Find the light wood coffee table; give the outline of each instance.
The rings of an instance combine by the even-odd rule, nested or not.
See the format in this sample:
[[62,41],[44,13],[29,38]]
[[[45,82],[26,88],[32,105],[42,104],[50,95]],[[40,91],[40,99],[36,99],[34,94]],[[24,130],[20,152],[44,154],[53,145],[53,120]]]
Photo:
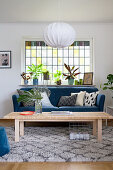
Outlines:
[[41,114],[35,114],[27,116],[22,115],[21,116],[19,112],[12,112],[3,117],[6,119],[15,119],[15,142],[19,142],[19,136],[23,136],[24,134],[24,122],[33,122],[31,121],[38,122],[93,122],[93,135],[97,136],[98,140],[98,142],[101,142],[102,140],[102,120],[105,119],[113,119],[113,116],[110,115],[106,113],[102,112],[72,112],[72,114],[68,115],[61,115],[55,116],[57,115],[51,115],[51,113],[49,112],[44,112]]

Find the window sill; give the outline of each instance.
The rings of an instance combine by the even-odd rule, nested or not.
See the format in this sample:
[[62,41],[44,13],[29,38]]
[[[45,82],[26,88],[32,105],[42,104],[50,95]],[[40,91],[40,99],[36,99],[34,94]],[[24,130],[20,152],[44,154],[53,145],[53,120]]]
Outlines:
[[28,85],[30,84],[26,85],[23,84],[18,86],[27,87],[37,87],[38,86],[38,87],[42,86],[53,87],[95,87],[96,85]]

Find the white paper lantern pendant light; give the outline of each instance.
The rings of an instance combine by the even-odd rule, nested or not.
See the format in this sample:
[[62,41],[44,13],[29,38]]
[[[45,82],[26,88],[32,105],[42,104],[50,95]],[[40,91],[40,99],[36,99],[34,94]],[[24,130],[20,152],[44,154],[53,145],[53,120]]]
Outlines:
[[72,26],[66,23],[60,22],[56,22],[58,23],[52,23],[48,25],[45,29],[44,34],[44,42],[49,46],[56,48],[62,48],[67,47],[73,44],[74,40],[75,42],[76,35],[75,31]]

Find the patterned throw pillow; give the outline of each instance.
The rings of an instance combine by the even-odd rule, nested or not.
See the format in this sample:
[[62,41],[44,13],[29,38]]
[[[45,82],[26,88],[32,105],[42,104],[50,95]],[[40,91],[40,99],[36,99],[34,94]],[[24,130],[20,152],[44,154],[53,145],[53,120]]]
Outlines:
[[[23,106],[25,107],[30,106],[34,106],[35,105],[35,101],[28,101],[26,102],[22,102]],[[23,92],[25,91],[17,89],[18,94],[21,95],[25,95],[27,94]]]
[[97,96],[99,93],[99,91],[95,92],[89,93],[86,92],[85,97],[85,106],[94,106],[96,104],[96,100]]
[[70,96],[61,96],[61,97],[58,103],[58,107],[63,106],[74,106],[76,102],[77,94]]

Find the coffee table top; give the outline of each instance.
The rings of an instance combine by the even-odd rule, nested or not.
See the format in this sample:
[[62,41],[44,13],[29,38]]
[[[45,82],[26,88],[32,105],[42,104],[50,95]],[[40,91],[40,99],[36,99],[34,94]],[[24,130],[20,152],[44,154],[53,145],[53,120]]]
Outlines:
[[24,116],[25,115],[20,115],[20,112],[12,112],[10,113],[5,116],[4,115],[4,119],[11,119],[26,120],[34,120],[49,121],[49,120],[52,121],[59,121],[63,120],[66,121],[67,119],[67,121],[71,120],[69,121],[74,120],[93,120],[98,119],[96,120],[101,119],[113,119],[113,115],[112,117],[110,114],[103,112],[72,112],[72,114],[68,115],[51,115],[51,112],[44,112],[41,114],[26,115]]

